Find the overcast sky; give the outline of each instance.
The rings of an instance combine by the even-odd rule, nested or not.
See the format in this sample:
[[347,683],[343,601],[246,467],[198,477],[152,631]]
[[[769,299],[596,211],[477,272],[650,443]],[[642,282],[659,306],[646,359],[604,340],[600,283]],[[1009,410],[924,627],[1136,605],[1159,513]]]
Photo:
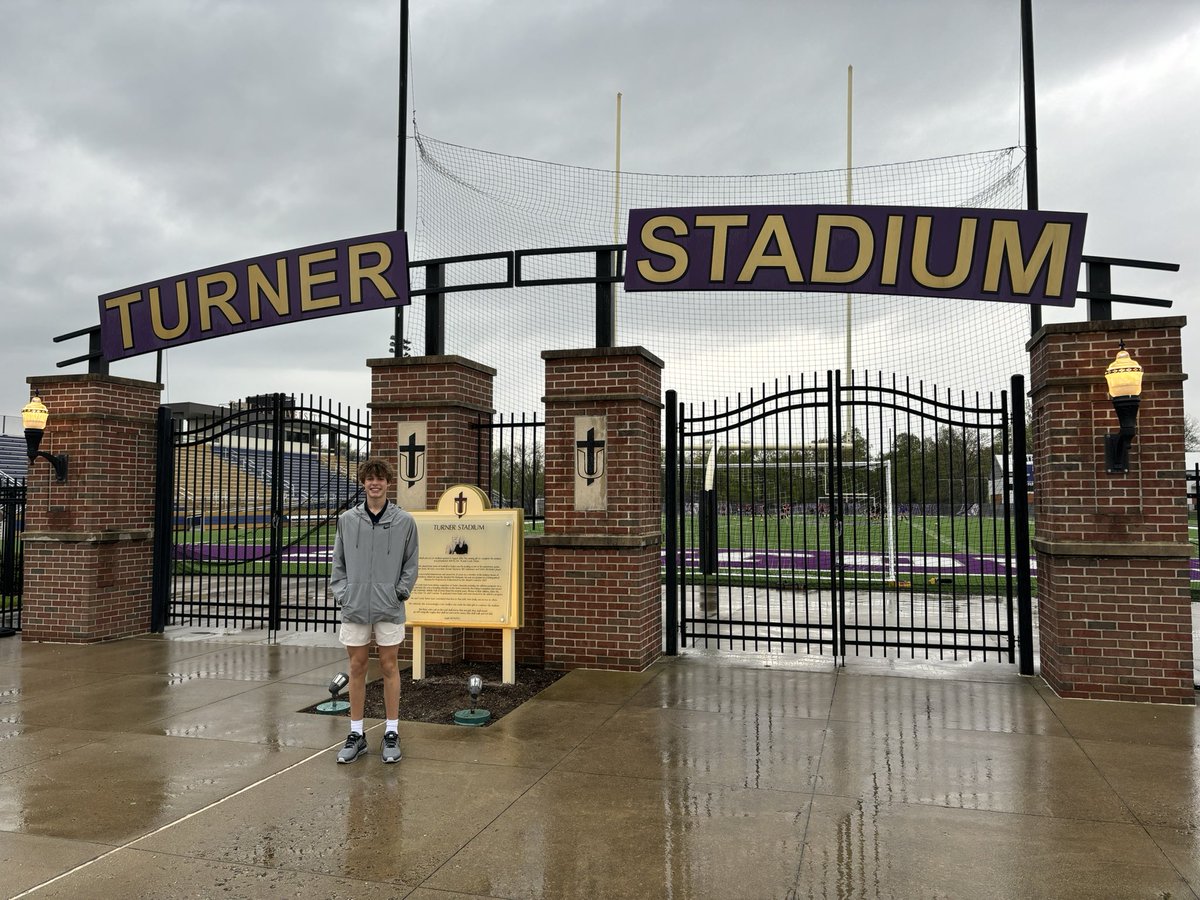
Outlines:
[[[82,341],[54,344],[51,337],[98,322],[97,294],[226,262],[395,227],[399,0],[0,0],[0,255],[3,371],[0,413],[15,416],[28,397],[26,376],[55,374],[57,361],[85,351]],[[1022,145],[1019,0],[795,0],[784,2],[677,0],[471,0],[411,0],[411,106],[422,134],[494,152],[587,167],[612,168],[615,93],[623,92],[623,170],[689,174],[752,174],[840,168],[846,159],[846,66],[854,65],[854,163],[865,166]],[[1117,270],[1114,291],[1174,299],[1170,312],[1118,305],[1117,317],[1186,314],[1185,369],[1200,358],[1200,222],[1200,3],[1190,0],[1034,0],[1041,207],[1089,213],[1085,253],[1182,263],[1179,274]],[[391,315],[385,311],[298,324],[178,348],[167,356],[164,400],[218,403],[266,391],[311,392],[359,406],[370,398],[365,358],[386,355]],[[112,374],[152,380],[155,360],[150,356],[114,364]],[[1200,417],[1200,384],[1187,384],[1187,411]],[[1084,319],[1084,302],[1073,310],[1047,312],[1047,321]],[[414,163],[409,162],[409,207],[415,200]]]

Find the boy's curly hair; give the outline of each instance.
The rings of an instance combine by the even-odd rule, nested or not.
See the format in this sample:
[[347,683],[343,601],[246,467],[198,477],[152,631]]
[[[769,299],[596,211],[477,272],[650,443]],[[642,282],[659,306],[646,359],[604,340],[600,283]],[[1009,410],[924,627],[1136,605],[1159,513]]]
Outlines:
[[357,480],[362,485],[368,477],[382,478],[390,483],[394,483],[396,479],[395,471],[391,464],[381,457],[370,457],[358,467]]

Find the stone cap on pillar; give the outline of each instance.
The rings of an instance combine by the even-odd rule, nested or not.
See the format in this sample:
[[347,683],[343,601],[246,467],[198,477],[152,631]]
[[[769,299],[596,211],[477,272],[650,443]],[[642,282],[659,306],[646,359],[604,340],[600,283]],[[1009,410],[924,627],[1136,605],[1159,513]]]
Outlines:
[[666,367],[664,361],[641,346],[620,347],[586,348],[570,350],[547,350],[541,352],[541,357],[545,360],[604,357],[640,356],[659,369]]
[[1028,353],[1052,335],[1102,333],[1109,332],[1117,334],[1145,329],[1159,329],[1182,328],[1187,324],[1186,316],[1165,316],[1131,319],[1091,321],[1064,323],[1048,323],[1039,328],[1026,342],[1025,348]]
[[367,405],[374,415],[387,411],[397,414],[410,414],[414,411],[452,408],[490,417],[494,415],[493,398],[493,385],[496,369],[458,355],[434,355],[411,357],[388,357],[368,359],[367,364],[371,371],[372,387],[371,402]]
[[597,401],[614,402],[628,401],[661,408],[661,371],[665,365],[661,359],[640,346],[541,351],[541,357],[545,360],[546,376],[545,394],[541,401],[548,405]]
[[1103,396],[1108,392],[1103,373],[1122,342],[1130,341],[1126,348],[1145,367],[1144,384],[1148,387],[1172,387],[1188,379],[1182,368],[1180,331],[1188,321],[1182,316],[1048,324],[1039,329],[1025,344],[1031,358],[1031,374],[1029,396],[1036,398],[1048,390],[1072,391]]
[[370,358],[365,362],[370,369],[395,367],[439,365],[456,366],[475,370],[485,375],[494,377],[497,373],[496,369],[459,355],[435,355],[431,356],[415,356]]
[[110,375],[91,373],[78,373],[74,374],[60,374],[37,376],[27,376],[26,381],[33,388],[51,384],[85,384],[89,383],[119,385],[135,388],[161,392],[165,386],[161,383]]

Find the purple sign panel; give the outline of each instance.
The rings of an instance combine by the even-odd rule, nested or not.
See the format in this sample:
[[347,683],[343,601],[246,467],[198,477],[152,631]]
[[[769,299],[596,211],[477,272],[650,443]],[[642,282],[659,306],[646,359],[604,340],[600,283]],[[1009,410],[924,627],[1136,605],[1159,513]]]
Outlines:
[[1087,215],[1079,213],[982,209],[842,205],[838,206],[756,206],[644,209],[630,211],[625,286],[626,291],[693,290],[811,291],[929,297],[950,297],[1060,306],[1074,306]]
[[406,233],[394,231],[295,249],[225,264],[108,293],[99,297],[102,348],[105,359],[110,361],[235,333],[350,312],[401,306],[410,303]]

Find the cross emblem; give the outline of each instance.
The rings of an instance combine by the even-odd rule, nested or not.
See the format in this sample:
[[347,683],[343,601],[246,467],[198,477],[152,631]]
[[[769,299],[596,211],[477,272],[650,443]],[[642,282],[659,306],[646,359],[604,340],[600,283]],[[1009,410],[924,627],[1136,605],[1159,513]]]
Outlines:
[[467,507],[468,499],[464,492],[460,491],[454,499],[455,515],[460,518],[465,514]]
[[588,429],[585,440],[576,441],[577,455],[577,471],[580,477],[584,478],[588,486],[604,475],[605,468],[604,461],[606,441],[595,439],[595,427]]
[[416,443],[416,433],[412,432],[408,437],[408,443],[399,447],[402,464],[400,477],[410,488],[424,477],[424,460],[426,445]]

